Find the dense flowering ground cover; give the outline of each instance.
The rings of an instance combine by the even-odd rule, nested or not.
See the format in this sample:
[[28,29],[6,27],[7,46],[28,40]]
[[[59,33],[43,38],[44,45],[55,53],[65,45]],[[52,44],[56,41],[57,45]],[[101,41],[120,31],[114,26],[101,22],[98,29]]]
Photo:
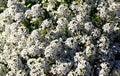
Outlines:
[[120,76],[120,0],[0,0],[0,76]]

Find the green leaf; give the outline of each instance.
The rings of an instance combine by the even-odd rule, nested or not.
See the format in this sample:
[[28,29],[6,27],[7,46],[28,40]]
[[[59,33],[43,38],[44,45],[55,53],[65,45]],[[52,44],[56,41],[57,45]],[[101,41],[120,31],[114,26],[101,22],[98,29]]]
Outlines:
[[30,3],[25,7],[30,8],[30,6],[33,4]]
[[40,31],[43,36],[45,36],[47,33],[47,28],[46,27],[41,30]]
[[28,22],[30,21],[23,21],[22,23],[24,27],[25,25],[26,29],[27,27],[30,33],[33,29],[31,26],[32,25]]

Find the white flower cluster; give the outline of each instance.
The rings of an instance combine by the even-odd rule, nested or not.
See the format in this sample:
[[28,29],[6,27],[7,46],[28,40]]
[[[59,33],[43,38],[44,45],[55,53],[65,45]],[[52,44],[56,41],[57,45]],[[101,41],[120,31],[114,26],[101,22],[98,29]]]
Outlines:
[[120,0],[0,0],[0,76],[120,76]]

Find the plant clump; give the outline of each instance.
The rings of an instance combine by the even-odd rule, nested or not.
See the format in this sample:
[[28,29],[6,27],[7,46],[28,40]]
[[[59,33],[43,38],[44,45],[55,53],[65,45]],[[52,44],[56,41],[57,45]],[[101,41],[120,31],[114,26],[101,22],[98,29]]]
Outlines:
[[0,0],[0,76],[120,76],[120,0]]

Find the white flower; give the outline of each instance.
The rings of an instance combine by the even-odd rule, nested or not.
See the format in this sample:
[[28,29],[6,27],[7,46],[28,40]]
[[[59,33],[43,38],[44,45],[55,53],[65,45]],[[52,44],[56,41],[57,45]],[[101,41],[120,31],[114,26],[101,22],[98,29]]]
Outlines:
[[48,2],[56,2],[58,0],[48,0]]
[[104,32],[109,33],[113,32],[114,28],[114,24],[112,23],[106,23],[105,26],[104,24],[102,28]]
[[9,72],[5,75],[8,76],[14,76],[15,74],[15,72],[11,71],[7,71]]
[[31,11],[32,17],[36,17],[43,16],[44,12],[44,11],[40,6],[40,4],[36,4],[31,7]]
[[110,63],[106,62],[101,63],[100,65],[102,68],[99,73],[99,76],[109,76],[109,73],[111,68]]
[[27,64],[31,70],[30,73],[30,75],[36,75],[34,76],[39,75],[44,75],[45,67],[45,63],[44,59],[40,58],[36,59],[29,59],[27,63]]
[[25,11],[25,17],[28,18],[28,19],[32,17],[32,11],[29,9]]
[[25,59],[28,59],[29,58],[28,55],[27,49],[23,49],[20,53],[20,56]]
[[15,15],[18,11],[17,5],[13,5],[9,7],[8,10],[8,15],[9,13],[12,17],[13,20]]
[[19,37],[18,39],[16,32],[15,34],[10,34],[9,38],[6,40],[6,42],[11,43],[17,43],[19,41]]
[[82,38],[81,42],[84,44],[86,44],[86,46],[89,45],[93,42],[92,37],[93,36],[90,36],[84,35]]
[[76,76],[76,74],[73,70],[71,71],[66,75],[69,76]]
[[7,5],[7,7],[9,7],[17,3],[17,0],[8,0]]
[[21,26],[17,28],[19,29],[17,31],[18,35],[22,38],[23,37],[25,37],[25,35],[26,35],[30,32],[28,30],[25,26]]
[[84,24],[84,27],[88,32],[93,30],[94,26],[92,23],[93,22],[88,22]]
[[[120,66],[119,61],[118,53],[120,48],[119,47],[119,41],[120,29],[119,24],[120,18],[120,7],[119,0],[71,0],[73,1],[67,0],[0,0],[0,76],[28,76],[26,75],[34,76],[49,76],[47,75],[54,76],[93,76],[93,74],[101,76],[110,76],[108,75],[114,76],[118,75]],[[100,21],[96,19],[96,15],[100,15]],[[113,62],[113,65],[110,63],[109,62]]]
[[40,55],[40,50],[38,46],[32,45],[32,46],[28,48],[27,53],[28,51],[28,55],[33,56]]
[[18,72],[17,70],[16,76],[26,76],[28,75],[24,72],[26,71],[20,70]]
[[68,20],[64,17],[60,17],[57,22],[59,24],[57,25],[64,26],[68,24]]
[[40,39],[41,38],[41,34],[39,30],[33,30],[31,34],[30,33],[30,38],[35,40],[36,39]]
[[96,28],[97,29],[93,29],[92,33],[91,33],[93,37],[100,37],[101,33],[100,30]]
[[[99,45],[98,45],[101,49],[106,50],[108,50],[110,42],[108,38],[105,36],[101,36],[100,40],[98,41]],[[107,53],[108,51],[105,52],[105,51],[102,52]]]
[[72,34],[76,32],[77,32],[82,29],[81,26],[78,21],[73,20],[69,22],[71,23],[68,24],[68,31],[69,29]]
[[82,59],[82,61],[81,59],[79,63],[78,61],[77,68],[75,70],[76,74],[82,76],[89,76],[92,71],[91,72],[91,67],[89,63],[90,62],[86,62],[88,61]]
[[65,16],[65,17],[70,15],[70,11],[67,5],[63,4],[62,4],[58,7],[57,12],[60,16]]
[[108,0],[108,2],[110,5],[114,2],[116,1],[114,0]]
[[56,58],[60,55],[58,54],[62,54],[62,45],[61,41],[55,40],[53,40],[50,44],[50,45],[45,48],[45,52],[44,53],[46,58],[49,58],[55,60],[53,59],[58,59]]
[[56,0],[59,2],[64,2],[64,0]]
[[[59,63],[55,68],[51,67],[54,69],[55,69],[57,74],[61,76],[62,75],[66,75],[70,70],[72,66],[72,63],[70,62],[68,63]],[[52,70],[51,68],[51,72],[55,72]]]
[[32,69],[36,63],[36,59],[34,58],[30,58],[32,59],[27,60],[27,64],[30,69]]
[[108,10],[107,7],[103,6],[100,10],[100,17],[103,18],[107,18],[108,14]]
[[42,28],[49,28],[53,27],[52,20],[49,20],[47,19],[43,21],[41,25]]
[[8,9],[10,10],[8,10],[10,15],[14,17],[16,13],[20,12],[24,12],[25,10],[25,6],[21,4],[18,3],[18,4],[11,5]]
[[84,21],[84,17],[86,17],[84,15],[86,14],[78,14],[76,17],[77,21],[82,22]]
[[70,7],[72,10],[77,10],[79,7],[79,3],[75,1],[73,1]]
[[9,66],[8,66],[12,71],[16,71],[22,69],[22,63],[20,59],[18,58],[14,58],[10,60],[7,60],[7,62]]
[[74,38],[67,38],[67,40],[65,42],[66,45],[71,48],[75,50],[77,49],[78,45],[78,41]]
[[91,6],[92,5],[89,5],[86,3],[81,4],[79,3],[77,10],[80,14],[81,13],[88,14],[90,12]]
[[87,46],[85,50],[86,56],[91,59],[94,59],[95,58],[96,50],[94,45],[92,44],[88,46]]
[[15,16],[15,20],[17,21],[21,21],[25,20],[25,17],[23,13],[16,13]]
[[84,53],[80,52],[77,52],[74,57],[74,61],[77,62],[81,60],[81,59],[85,59],[84,55],[85,57]]
[[55,3],[51,2],[49,2],[47,6],[47,11],[49,11],[53,10],[54,6],[55,8]]

